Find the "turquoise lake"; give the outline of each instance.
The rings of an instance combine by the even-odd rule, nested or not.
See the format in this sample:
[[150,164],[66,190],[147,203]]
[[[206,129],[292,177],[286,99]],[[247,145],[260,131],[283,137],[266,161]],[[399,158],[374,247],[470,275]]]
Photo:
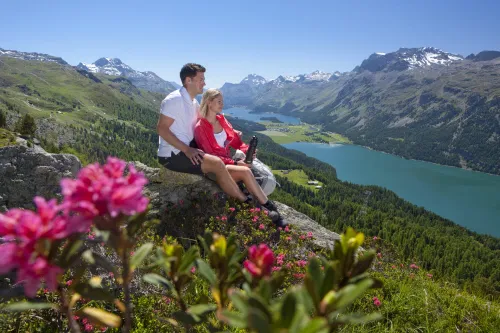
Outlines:
[[[283,145],[288,148],[295,149],[336,167],[338,179],[362,185],[378,185],[393,191],[401,197],[417,206],[421,206],[473,231],[500,237],[500,176],[492,175],[439,165],[422,161],[408,160],[393,155],[371,150],[360,146],[352,145],[332,145],[313,143],[297,142]],[[260,114],[251,114],[248,109],[234,108],[224,110],[225,114],[252,121],[260,121],[261,116],[274,116],[285,123],[296,124],[301,121],[297,118],[272,113]]]

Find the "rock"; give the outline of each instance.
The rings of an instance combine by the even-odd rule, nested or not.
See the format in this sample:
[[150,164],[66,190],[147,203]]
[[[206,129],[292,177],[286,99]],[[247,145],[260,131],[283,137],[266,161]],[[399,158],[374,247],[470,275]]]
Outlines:
[[4,211],[10,208],[18,207],[25,208],[34,208],[33,201],[34,196],[42,196],[46,198],[60,197],[60,180],[65,177],[75,177],[78,171],[81,167],[81,164],[77,157],[67,154],[49,154],[39,147],[29,148],[23,145],[17,145],[13,146],[8,146],[0,149],[0,211]]
[[[37,145],[32,148],[22,145],[0,148],[0,211],[18,207],[32,209],[34,196],[42,196],[46,198],[60,198],[60,180],[65,177],[74,178],[81,167],[81,164],[77,157],[69,154],[49,154]],[[149,217],[162,220],[165,209],[171,203],[177,203],[182,199],[188,208],[190,201],[202,194],[213,194],[222,192],[217,184],[203,176],[174,172],[164,168],[153,168],[136,161],[132,162],[137,170],[143,172],[149,181],[145,189],[145,194],[150,198],[152,208],[149,213]],[[320,247],[333,247],[334,240],[339,239],[339,235],[326,229],[310,218],[281,203],[276,203],[280,212],[289,223],[295,226],[303,233],[313,232],[314,244]]]
[[300,233],[305,233],[312,232],[314,238],[313,243],[317,246],[321,248],[333,248],[335,240],[340,240],[340,235],[327,229],[316,222],[304,214],[299,212],[288,206],[278,202],[276,202],[279,212],[288,223],[294,226],[302,232]]

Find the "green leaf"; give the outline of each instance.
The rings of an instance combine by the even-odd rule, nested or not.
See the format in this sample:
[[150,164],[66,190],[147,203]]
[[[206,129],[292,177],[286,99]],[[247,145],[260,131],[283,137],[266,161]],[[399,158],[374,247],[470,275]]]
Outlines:
[[85,298],[92,300],[98,300],[110,302],[114,302],[115,298],[115,297],[102,288],[92,286],[86,283],[81,283],[75,286],[74,285],[74,290]]
[[132,217],[128,223],[127,228],[127,234],[131,237],[132,237],[142,228],[140,228],[145,221],[147,216],[148,210],[145,210],[145,211]]
[[174,319],[181,322],[185,324],[192,325],[199,323],[202,320],[199,316],[185,312],[181,311],[178,311],[172,314],[172,315]]
[[86,316],[90,320],[96,324],[101,325],[117,328],[121,326],[121,319],[118,315],[110,313],[104,310],[96,308],[86,307],[76,312],[76,314],[82,316]]
[[189,249],[182,257],[181,262],[179,266],[178,272],[186,272],[190,270],[193,264],[195,264],[195,260],[199,257],[199,250],[197,246],[193,246],[189,248]]
[[266,303],[259,295],[254,293],[255,294],[251,295],[248,299],[249,309],[249,313],[252,308],[257,309],[258,309],[266,316],[268,321],[272,321],[272,315]]
[[248,321],[248,327],[255,330],[260,333],[264,333],[271,332],[271,326],[269,320],[269,319],[260,309],[256,308],[250,308],[249,311],[247,319]]
[[172,284],[171,281],[170,281],[163,277],[155,273],[148,273],[143,276],[144,281],[155,285],[160,286],[168,290],[170,290],[174,289]]
[[248,304],[248,303],[242,292],[238,291],[233,291],[229,296],[230,299],[234,306],[240,311],[245,314],[247,312]]
[[197,304],[199,305],[194,305],[190,307],[187,311],[188,313],[199,316],[203,316],[210,312],[215,311],[217,308],[218,307],[214,304]]
[[246,328],[248,327],[246,318],[243,314],[229,311],[227,310],[223,310],[222,312],[218,314],[218,318],[222,321],[233,327],[238,328]]
[[293,315],[296,311],[296,308],[297,300],[294,294],[294,293],[289,292],[285,297],[284,301],[283,301],[280,313],[281,313],[281,319],[282,327],[288,328],[290,326],[293,319]]
[[199,258],[196,261],[196,266],[197,264],[199,274],[205,278],[211,285],[215,284],[217,280],[215,272],[212,269],[203,259]]
[[352,275],[350,276],[355,276],[363,273],[370,268],[374,258],[375,258],[376,254],[374,250],[370,250],[366,252],[365,253],[365,254],[359,257],[352,271]]
[[136,269],[143,261],[149,254],[153,248],[153,243],[146,243],[141,246],[134,254],[131,258],[130,261],[130,271],[132,271]]
[[62,257],[65,262],[66,263],[70,263],[72,258],[80,249],[83,244],[83,240],[74,240],[76,241],[72,242],[65,247],[63,251]]
[[17,302],[9,304],[0,308],[2,311],[15,312],[20,312],[30,310],[52,309],[56,309],[59,307],[55,304],[51,303],[31,302],[25,301],[20,301],[22,302]]
[[329,331],[328,323],[326,319],[324,318],[315,318],[311,320],[298,332],[303,333],[328,333]]
[[335,275],[336,273],[332,265],[328,264],[325,267],[325,275],[320,290],[320,299],[322,299],[330,290],[334,289],[335,285]]
[[351,284],[344,287],[338,291],[337,296],[337,300],[335,303],[335,307],[340,310],[348,306],[353,303],[356,299],[366,292],[373,284],[373,280],[369,279],[366,279],[354,285]]

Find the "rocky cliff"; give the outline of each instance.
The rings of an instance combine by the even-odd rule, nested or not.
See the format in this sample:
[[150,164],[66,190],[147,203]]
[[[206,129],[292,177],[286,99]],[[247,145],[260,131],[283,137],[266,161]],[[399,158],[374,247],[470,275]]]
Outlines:
[[[38,146],[31,148],[22,144],[0,148],[0,212],[14,207],[33,208],[33,197],[39,195],[47,198],[58,197],[60,192],[59,182],[64,177],[75,177],[82,165],[76,156],[68,154],[52,154],[48,153]],[[220,188],[213,182],[201,176],[178,173],[166,169],[152,168],[138,162],[133,162],[138,170],[143,172],[150,181],[145,190],[151,201],[150,218],[159,219],[163,224],[168,217],[165,213],[170,204],[181,201],[187,203],[197,200],[201,195],[221,193]],[[333,246],[334,240],[339,238],[338,234],[331,232],[308,217],[283,204],[277,203],[280,210],[286,219],[304,233],[312,232],[315,239],[314,244],[320,247]],[[217,195],[218,200],[225,200],[223,195]]]

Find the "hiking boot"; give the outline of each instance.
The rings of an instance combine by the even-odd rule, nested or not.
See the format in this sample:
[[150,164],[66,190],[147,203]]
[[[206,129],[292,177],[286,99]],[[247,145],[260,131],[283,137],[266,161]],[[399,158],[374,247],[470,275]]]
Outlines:
[[270,211],[273,211],[277,212],[278,211],[277,207],[273,201],[269,200],[268,201],[266,204],[262,205],[265,208]]
[[268,216],[276,227],[280,227],[283,228],[287,226],[288,224],[282,217],[279,212],[278,212],[274,210],[268,210]]

